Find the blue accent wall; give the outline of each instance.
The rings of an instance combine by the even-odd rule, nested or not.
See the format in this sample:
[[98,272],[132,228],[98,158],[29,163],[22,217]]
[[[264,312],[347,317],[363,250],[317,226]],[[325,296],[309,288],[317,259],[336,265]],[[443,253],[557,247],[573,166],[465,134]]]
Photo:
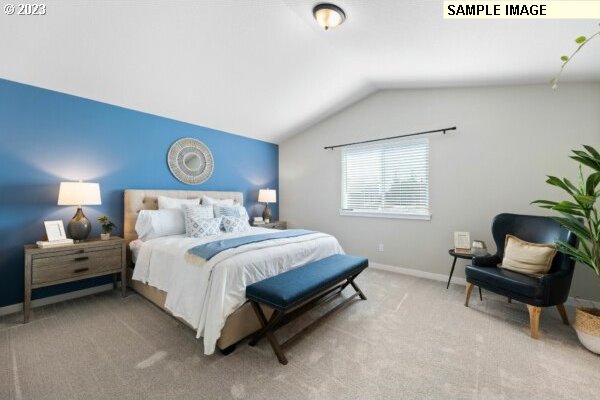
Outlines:
[[[98,236],[101,230],[95,218],[107,214],[118,226],[115,234],[121,234],[123,221],[123,193],[125,189],[171,189],[239,191],[244,193],[245,204],[251,216],[260,215],[263,206],[256,204],[259,188],[278,188],[278,146],[273,144],[77,97],[0,79],[0,307],[21,302],[23,298],[23,245],[41,240],[44,234],[43,220],[62,219],[66,225],[75,212],[75,207],[56,206],[60,181],[77,180],[99,182],[101,189],[102,205],[84,207],[84,212],[93,223],[92,236]],[[205,143],[211,151],[215,160],[215,169],[210,179],[202,185],[190,186],[181,183],[172,176],[166,162],[167,152],[172,142],[183,137],[194,137]],[[110,276],[34,290],[34,299],[111,282]],[[278,215],[277,203],[272,206],[274,217]]]

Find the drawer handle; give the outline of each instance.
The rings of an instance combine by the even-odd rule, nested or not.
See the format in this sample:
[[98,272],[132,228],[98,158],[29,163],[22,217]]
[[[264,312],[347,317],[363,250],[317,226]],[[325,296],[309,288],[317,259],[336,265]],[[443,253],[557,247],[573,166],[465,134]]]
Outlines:
[[79,273],[84,272],[90,270],[88,269],[90,268],[87,267],[83,268],[76,269],[72,272],[76,273]]
[[89,259],[89,257],[87,256],[83,256],[85,257],[78,257],[73,260],[75,261],[84,261]]

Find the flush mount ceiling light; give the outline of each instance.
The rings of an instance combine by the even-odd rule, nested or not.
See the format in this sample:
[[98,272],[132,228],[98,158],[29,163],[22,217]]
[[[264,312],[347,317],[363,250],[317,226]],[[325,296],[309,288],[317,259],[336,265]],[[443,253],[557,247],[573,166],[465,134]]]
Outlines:
[[334,28],[342,24],[345,20],[346,16],[343,10],[339,7],[335,5],[326,3],[316,5],[313,9],[313,14],[316,21],[326,30]]

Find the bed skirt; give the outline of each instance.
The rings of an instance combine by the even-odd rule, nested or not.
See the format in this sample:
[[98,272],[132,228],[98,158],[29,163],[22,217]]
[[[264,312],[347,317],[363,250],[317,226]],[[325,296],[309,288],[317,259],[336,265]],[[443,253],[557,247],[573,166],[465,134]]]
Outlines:
[[[250,303],[246,302],[227,318],[219,338],[217,342],[217,346],[220,350],[224,350],[259,330],[261,326],[254,312]],[[141,296],[145,298],[168,314],[172,315],[164,306],[167,293],[156,288],[135,280],[131,279],[133,269],[128,268],[127,279],[128,286],[138,293]],[[268,319],[273,309],[262,307]],[[176,318],[191,329],[194,329],[188,323],[181,319]]]

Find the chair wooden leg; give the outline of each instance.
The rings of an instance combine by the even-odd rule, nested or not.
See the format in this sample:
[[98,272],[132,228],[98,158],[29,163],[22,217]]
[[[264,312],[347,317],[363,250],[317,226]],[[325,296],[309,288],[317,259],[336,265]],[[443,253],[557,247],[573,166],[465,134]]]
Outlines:
[[530,319],[530,334],[532,338],[539,339],[539,326],[540,316],[542,311],[542,307],[527,305],[529,313]]
[[465,303],[465,307],[468,307],[468,305],[471,294],[473,288],[473,284],[468,282],[467,281],[466,288],[466,294]]
[[568,316],[565,309],[564,304],[560,304],[556,306],[557,310],[558,310],[562,320],[565,325],[569,325],[569,321]]

